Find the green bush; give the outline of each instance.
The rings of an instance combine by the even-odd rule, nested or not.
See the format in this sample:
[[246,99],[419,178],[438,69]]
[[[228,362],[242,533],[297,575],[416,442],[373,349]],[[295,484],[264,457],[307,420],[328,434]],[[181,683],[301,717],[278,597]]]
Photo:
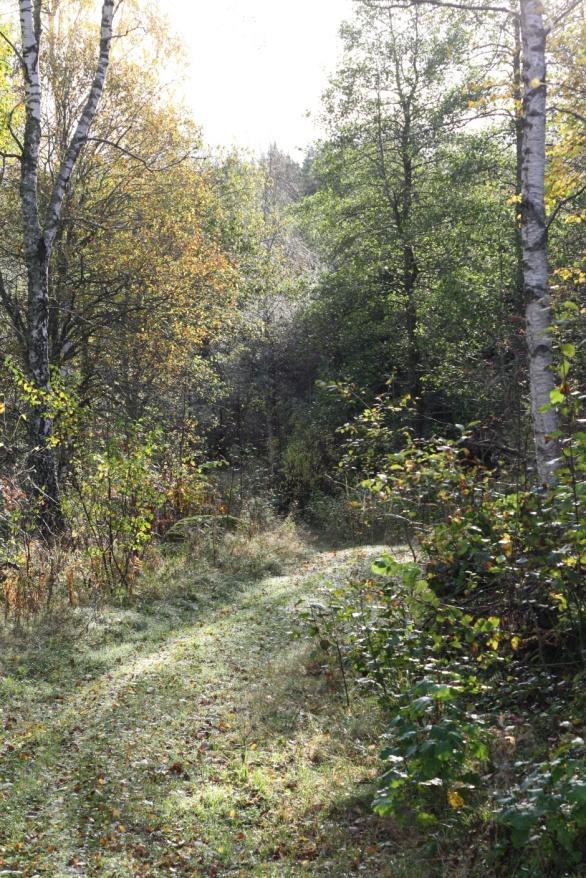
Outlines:
[[[481,717],[468,711],[462,702],[463,680],[459,675],[438,668],[435,674],[426,674],[412,687],[404,690],[400,704],[384,738],[387,744],[380,755],[385,766],[373,807],[381,815],[403,815],[407,812],[414,813],[418,822],[432,825],[441,816],[452,810],[456,813],[466,806],[468,799],[478,788],[480,781],[479,765],[487,761],[489,753],[486,723]],[[428,671],[433,669],[428,662]]]
[[582,737],[575,737],[556,748],[549,760],[527,764],[527,773],[509,790],[497,798],[495,817],[497,825],[505,833],[498,846],[504,860],[515,864],[518,875],[544,875],[564,873],[560,870],[567,869],[566,874],[583,865],[583,855],[586,848],[586,753]]
[[[444,846],[464,832],[476,834],[478,872],[557,878],[575,875],[586,845],[586,766],[583,740],[584,700],[582,691],[586,661],[586,437],[578,418],[584,399],[567,384],[568,363],[561,362],[563,384],[551,395],[564,425],[555,486],[549,489],[524,483],[500,461],[491,470],[471,452],[472,436],[463,429],[461,439],[416,441],[403,433],[403,445],[386,432],[380,411],[363,418],[357,430],[349,430],[352,465],[356,467],[355,497],[366,488],[389,515],[408,524],[417,562],[397,561],[387,554],[374,563],[371,573],[327,588],[323,603],[310,609],[310,626],[323,648],[337,654],[348,690],[353,683],[378,697],[387,726],[382,742],[382,770],[373,806],[378,813],[423,826],[430,841]],[[502,770],[499,748],[505,739],[511,749]],[[567,345],[563,357],[573,355]]]

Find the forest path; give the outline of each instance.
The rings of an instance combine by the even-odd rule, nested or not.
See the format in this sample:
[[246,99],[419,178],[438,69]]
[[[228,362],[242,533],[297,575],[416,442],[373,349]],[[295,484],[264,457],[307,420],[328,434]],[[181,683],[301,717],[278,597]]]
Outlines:
[[311,644],[304,638],[291,638],[299,602],[318,593],[322,582],[368,567],[376,548],[318,553],[292,574],[243,583],[220,573],[202,576],[182,558],[165,573],[175,592],[131,610],[111,611],[86,637],[66,649],[45,643],[32,657],[14,657],[0,689],[4,740],[0,739],[0,875],[124,878],[223,876],[398,876],[403,874],[391,852],[402,845],[389,837],[389,825],[369,813],[368,795],[377,764],[376,730],[364,701],[346,708],[338,680],[311,662]]

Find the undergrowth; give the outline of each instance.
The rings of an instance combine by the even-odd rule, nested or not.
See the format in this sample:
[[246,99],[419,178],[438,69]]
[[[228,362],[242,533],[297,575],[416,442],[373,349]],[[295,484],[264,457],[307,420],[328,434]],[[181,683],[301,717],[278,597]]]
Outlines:
[[[552,486],[534,486],[501,463],[495,471],[473,456],[471,432],[458,439],[412,440],[407,433],[400,444],[385,423],[384,401],[348,428],[348,459],[341,464],[367,475],[355,489],[358,499],[369,493],[395,517],[410,524],[412,561],[382,554],[368,573],[338,584],[324,584],[323,599],[304,610],[306,622],[324,654],[334,656],[349,691],[355,684],[377,698],[387,722],[380,742],[381,768],[373,808],[379,814],[425,831],[432,860],[452,858],[451,874],[561,878],[582,874],[586,835],[586,703],[583,690],[586,679],[586,439],[579,416],[584,399],[568,385],[569,361],[559,370],[565,382],[552,395],[567,429],[557,437],[561,454]],[[567,344],[562,351],[567,360],[576,350]]]

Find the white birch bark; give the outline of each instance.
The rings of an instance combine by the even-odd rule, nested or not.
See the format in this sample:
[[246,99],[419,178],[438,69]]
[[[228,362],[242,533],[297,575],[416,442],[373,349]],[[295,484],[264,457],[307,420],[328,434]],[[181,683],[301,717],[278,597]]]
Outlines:
[[63,159],[55,182],[46,217],[44,235],[46,247],[50,249],[53,245],[58,228],[63,202],[72,173],[82,149],[85,144],[104,89],[109,62],[110,50],[112,40],[114,9],[114,0],[103,0],[101,22],[99,54],[94,78],[85,105],[70,143]]
[[546,33],[543,20],[543,6],[540,0],[520,0],[520,15],[523,61],[522,228],[523,283],[526,305],[526,331],[529,360],[529,375],[537,470],[540,481],[546,485],[555,481],[556,462],[559,456],[559,447],[554,435],[558,429],[557,411],[553,408],[543,411],[550,404],[550,394],[555,386],[551,329],[551,307],[548,283],[547,232],[544,198],[545,172],[546,92],[546,70],[545,55]]
[[[25,125],[21,166],[20,190],[28,286],[28,302],[26,328],[26,346],[29,370],[36,386],[44,395],[51,391],[49,360],[49,272],[52,250],[59,226],[64,198],[77,160],[86,141],[104,88],[110,55],[115,0],[102,0],[100,43],[95,75],[83,110],[74,133],[63,158],[52,191],[46,216],[42,223],[39,213],[38,175],[42,133],[41,113],[42,91],[40,67],[42,0],[19,0],[22,49],[21,55],[25,89]],[[42,404],[35,407],[30,423],[32,479],[41,504],[41,526],[49,534],[60,525],[59,487],[55,454],[50,441],[53,431],[52,419]]]

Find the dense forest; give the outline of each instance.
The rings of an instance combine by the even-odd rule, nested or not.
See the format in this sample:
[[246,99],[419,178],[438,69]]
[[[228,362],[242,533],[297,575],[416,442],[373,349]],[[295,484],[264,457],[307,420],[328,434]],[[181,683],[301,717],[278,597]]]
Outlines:
[[586,248],[586,15],[580,0],[356,0],[341,33],[342,53],[322,99],[321,134],[299,163],[274,143],[259,157],[243,150],[213,148],[171,83],[182,63],[182,48],[158,5],[143,0],[19,0],[0,9],[0,875],[105,878],[248,876],[577,878],[586,874]]

